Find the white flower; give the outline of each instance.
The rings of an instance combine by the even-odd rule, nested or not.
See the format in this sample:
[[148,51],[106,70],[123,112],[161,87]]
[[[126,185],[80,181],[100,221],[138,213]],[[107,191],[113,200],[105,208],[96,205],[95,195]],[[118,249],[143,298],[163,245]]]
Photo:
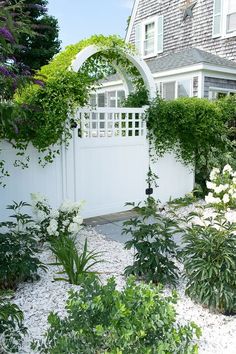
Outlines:
[[69,232],[73,234],[76,234],[80,229],[80,225],[76,223],[71,223],[68,229]]
[[205,198],[206,203],[209,204],[217,204],[221,203],[221,199],[219,198],[215,198],[213,195],[213,193],[209,193]]
[[73,208],[73,202],[72,202],[68,200],[64,200],[59,209],[63,212],[71,212]]
[[236,211],[230,210],[232,211],[227,211],[225,214],[225,219],[230,223],[236,223]]
[[51,219],[48,228],[47,226],[47,231],[49,235],[55,235],[59,234],[57,230],[58,226],[57,220],[53,219]]
[[209,181],[207,181],[206,184],[208,189],[212,189],[215,190],[216,186],[216,184]]
[[81,225],[83,221],[83,218],[79,215],[77,215],[73,218],[73,222],[78,224]]
[[229,202],[230,200],[229,195],[228,194],[224,194],[223,199],[223,203],[225,204]]
[[210,179],[211,181],[215,180],[215,179],[220,172],[219,168],[213,168],[213,169],[210,174]]
[[205,220],[198,216],[194,218],[192,223],[199,226],[206,227],[212,224],[211,223],[209,220]]
[[216,186],[215,191],[215,193],[219,194],[220,193],[228,188],[226,185],[222,185],[222,184],[218,186]]
[[216,218],[218,214],[211,209],[207,208],[204,210],[204,211],[202,216],[204,220],[207,219],[214,219]]
[[66,220],[62,222],[63,226],[65,226],[65,227],[69,225],[70,222],[68,221],[70,220]]
[[232,198],[235,199],[236,199],[236,193],[235,191],[232,195]]
[[227,172],[230,173],[233,171],[232,167],[228,164],[224,166],[223,170],[223,174]]
[[42,203],[45,204],[45,203],[47,204],[48,203],[47,198],[40,193],[32,193],[30,194],[31,198],[32,204],[35,205],[38,203]]
[[40,210],[37,210],[36,215],[36,217],[37,221],[41,223],[46,217],[47,219],[47,215],[44,211]]
[[59,216],[59,211],[55,209],[56,210],[52,210],[50,213],[50,217],[54,219],[57,219]]

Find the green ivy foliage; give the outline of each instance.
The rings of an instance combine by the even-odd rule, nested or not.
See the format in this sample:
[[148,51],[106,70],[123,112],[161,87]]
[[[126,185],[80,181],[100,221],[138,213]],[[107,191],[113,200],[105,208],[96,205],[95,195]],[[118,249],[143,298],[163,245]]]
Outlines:
[[[11,126],[0,126],[1,138],[14,142],[14,146],[19,149],[25,149],[30,142],[40,152],[48,151],[45,160],[51,162],[56,152],[59,152],[58,145],[68,140],[71,136],[70,117],[73,116],[77,108],[83,106],[87,103],[90,94],[98,85],[101,79],[114,72],[113,66],[120,66],[127,71],[128,75],[132,78],[135,85],[139,85],[141,80],[137,70],[129,60],[125,57],[124,52],[132,52],[131,46],[127,44],[120,38],[116,36],[112,36],[106,37],[101,35],[99,36],[93,36],[76,44],[68,46],[64,51],[55,56],[53,60],[47,65],[43,66],[37,73],[36,80],[43,81],[42,85],[30,84],[17,92],[14,99],[14,105],[10,105],[11,112],[8,114]],[[102,50],[87,60],[78,73],[70,69],[71,63],[79,52],[89,45],[96,45]],[[15,114],[15,105],[17,108],[17,114]]]
[[172,151],[174,146],[177,157],[187,163],[193,163],[196,157],[203,153],[206,154],[210,150],[212,146],[219,146],[222,150],[224,147],[224,143],[222,136],[227,133],[223,118],[220,110],[215,103],[207,100],[195,98],[180,98],[175,100],[167,101],[157,98],[151,105],[147,114],[148,126],[151,131],[152,137],[158,154],[162,155],[167,151]]

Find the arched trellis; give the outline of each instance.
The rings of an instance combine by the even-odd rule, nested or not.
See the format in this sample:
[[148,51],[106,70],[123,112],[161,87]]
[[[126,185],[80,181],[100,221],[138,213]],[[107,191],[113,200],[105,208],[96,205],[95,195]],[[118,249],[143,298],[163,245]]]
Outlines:
[[[124,50],[123,54],[134,66],[137,69],[141,76],[148,91],[150,99],[155,98],[156,94],[156,86],[151,72],[145,61],[140,58],[136,55],[132,54],[125,50]],[[97,53],[104,52],[104,48],[100,48],[95,45],[89,45],[78,53],[73,61],[71,65],[72,70],[78,72],[84,63],[91,57]],[[131,82],[127,74],[121,66],[114,65],[115,69],[117,70],[121,77],[124,84],[125,88],[128,93],[132,92],[133,87]]]

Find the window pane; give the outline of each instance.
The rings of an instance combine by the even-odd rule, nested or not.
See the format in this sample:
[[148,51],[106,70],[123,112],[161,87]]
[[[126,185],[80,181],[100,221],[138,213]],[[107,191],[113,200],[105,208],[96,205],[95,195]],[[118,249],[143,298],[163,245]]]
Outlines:
[[215,0],[215,14],[222,12],[221,11],[221,1],[223,0]]
[[178,97],[189,97],[190,95],[190,89],[191,81],[189,80],[183,80],[178,82]]
[[116,107],[116,91],[111,91],[109,92],[108,93],[108,107],[114,107],[112,108]]
[[149,55],[154,53],[154,32],[155,26],[154,22],[146,25],[145,26],[145,32],[144,49],[144,55]]
[[175,99],[175,82],[169,82],[167,83],[163,83],[163,98],[167,100],[170,100]]
[[122,102],[123,100],[124,102],[125,96],[125,91],[121,90],[117,92],[117,97],[118,101],[117,103],[117,107],[120,107]]
[[236,30],[236,13],[234,13],[232,14],[227,16],[227,32],[231,32]]
[[228,13],[236,12],[236,1],[234,0],[228,0]]
[[216,15],[214,18],[214,27],[213,34],[216,35],[220,33],[221,31],[221,15]]
[[105,94],[103,93],[99,93],[98,96],[98,107],[105,107]]
[[96,96],[97,95],[94,94],[90,95],[90,105],[93,107],[97,106],[96,105]]
[[153,38],[154,36],[154,23],[150,23],[150,24],[145,25],[145,39]]

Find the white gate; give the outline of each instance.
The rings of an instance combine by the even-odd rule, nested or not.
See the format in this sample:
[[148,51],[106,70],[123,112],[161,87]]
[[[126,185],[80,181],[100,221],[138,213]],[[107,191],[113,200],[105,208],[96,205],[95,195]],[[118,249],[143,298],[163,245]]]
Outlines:
[[125,202],[138,202],[144,199],[148,166],[148,148],[146,138],[146,125],[144,119],[144,108],[99,108],[95,110],[83,109],[78,110],[77,117],[80,125],[74,129],[73,144],[65,151],[67,163],[72,155],[74,159],[74,172],[72,177],[71,170],[67,169],[66,173],[67,187],[66,196],[78,200],[84,199],[86,203],[84,214],[86,217],[105,214],[122,211],[126,209]]

